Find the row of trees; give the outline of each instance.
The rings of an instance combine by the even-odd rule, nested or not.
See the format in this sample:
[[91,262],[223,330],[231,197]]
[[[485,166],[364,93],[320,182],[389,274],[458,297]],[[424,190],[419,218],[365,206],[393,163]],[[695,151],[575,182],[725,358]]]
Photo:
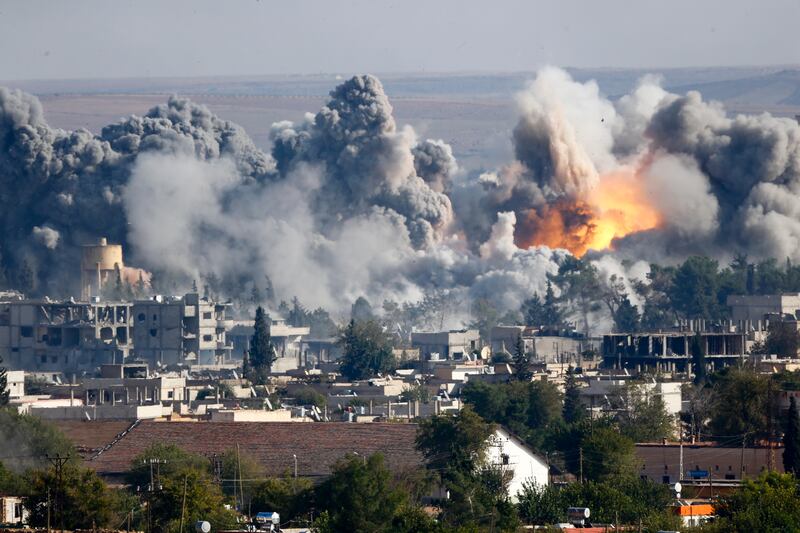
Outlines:
[[[489,438],[496,428],[467,405],[458,414],[435,416],[420,422],[416,445],[428,468],[399,471],[389,468],[382,456],[346,456],[332,466],[331,475],[319,484],[294,476],[268,477],[260,463],[235,449],[211,458],[192,454],[169,444],[157,444],[141,452],[132,462],[125,489],[109,488],[92,470],[84,468],[66,438],[42,420],[1,409],[0,430],[20,456],[0,465],[0,492],[24,495],[32,527],[46,527],[50,517],[52,527],[112,529],[131,528],[146,531],[190,532],[196,520],[209,520],[215,529],[237,528],[237,517],[268,509],[280,511],[283,525],[310,526],[319,533],[354,531],[442,533],[450,532],[517,531],[521,523],[552,524],[565,521],[568,506],[591,507],[593,521],[639,526],[642,531],[676,530],[680,524],[668,510],[673,497],[668,486],[639,479],[626,459],[633,445],[610,424],[597,426],[581,437],[583,482],[543,487],[527,484],[513,504],[507,493],[510,471],[488,459]],[[758,479],[747,480],[742,489],[715,502],[720,519],[703,531],[794,531],[800,523],[798,480],[791,475],[769,473]],[[422,509],[423,498],[436,486],[443,490],[439,512],[433,516]],[[65,461],[59,475],[45,458],[64,457]],[[578,411],[568,416],[576,426],[586,421]]]
[[[502,314],[486,299],[473,302],[470,310],[473,317],[471,326],[480,329],[482,335],[487,336],[492,327],[499,323],[535,326],[560,326],[568,319],[577,323],[579,330],[589,330],[593,317],[603,313],[612,319],[616,331],[627,332],[668,327],[679,319],[693,319],[720,320],[728,317],[727,296],[742,294],[771,294],[800,291],[800,265],[793,265],[788,261],[782,265],[773,259],[751,264],[745,256],[738,256],[727,267],[706,256],[694,256],[675,266],[664,266],[652,264],[646,280],[611,275],[608,279],[603,278],[597,268],[589,259],[567,258],[561,265],[557,273],[549,276],[545,293],[531,297],[523,302],[520,309]],[[633,305],[633,299],[641,305]]]

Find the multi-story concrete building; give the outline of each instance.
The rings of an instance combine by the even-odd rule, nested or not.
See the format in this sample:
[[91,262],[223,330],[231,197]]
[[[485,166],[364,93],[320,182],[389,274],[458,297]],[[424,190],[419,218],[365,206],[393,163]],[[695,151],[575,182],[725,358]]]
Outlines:
[[420,360],[434,360],[451,359],[458,360],[480,348],[480,336],[478,330],[472,329],[463,329],[438,332],[414,332],[411,337],[412,348],[419,349]]
[[570,332],[552,331],[519,325],[521,326],[495,326],[490,333],[490,345],[493,353],[505,352],[511,354],[515,352],[518,337],[522,337],[526,353],[530,354],[534,362],[547,363],[562,363],[579,365],[581,361],[581,354],[588,350],[595,348],[600,344],[597,340],[576,335],[569,336]]
[[131,345],[131,304],[123,302],[86,302],[38,300],[16,300],[0,301],[0,354],[7,369],[46,372],[62,372],[66,374],[74,374],[92,371],[102,364],[121,363],[129,352]]
[[[318,363],[317,357],[304,346],[304,341],[310,332],[310,327],[297,327],[287,324],[285,319],[270,312],[269,317],[269,334],[276,351],[277,359],[272,368],[273,372],[283,372]],[[233,357],[242,358],[245,352],[249,350],[251,341],[254,331],[254,320],[241,320],[232,322],[232,326],[228,334],[233,346]]]
[[149,300],[134,301],[132,312],[134,319],[134,356],[155,365],[190,364],[222,364],[229,360],[232,347],[226,342],[226,330],[229,324],[226,318],[226,309],[230,304],[213,302],[194,293],[189,293],[181,297],[165,297],[157,296]]
[[749,321],[754,322],[768,320],[770,316],[779,315],[782,319],[787,316],[794,320],[800,319],[800,293],[793,293],[789,294],[765,295],[730,295],[727,299],[727,304],[731,309],[731,319],[735,322]]
[[[689,330],[685,331],[649,332],[630,334],[612,334],[603,336],[602,356],[607,365],[620,369],[627,368],[641,371],[647,369],[670,372],[686,372],[691,369],[691,347],[697,332]],[[764,335],[763,331],[740,331],[733,329],[725,331],[700,331],[698,339],[710,370],[713,371],[727,365],[740,362],[747,357],[752,346],[758,340],[762,340]]]

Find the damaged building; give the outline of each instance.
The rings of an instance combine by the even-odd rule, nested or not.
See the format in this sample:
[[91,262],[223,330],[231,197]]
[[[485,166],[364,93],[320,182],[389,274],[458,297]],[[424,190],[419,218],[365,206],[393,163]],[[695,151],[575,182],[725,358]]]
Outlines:
[[692,344],[697,336],[710,371],[713,371],[728,365],[740,362],[747,357],[753,344],[764,337],[765,332],[727,324],[716,331],[708,331],[692,327],[679,331],[609,334],[603,336],[602,353],[605,364],[609,367],[634,369],[638,371],[649,370],[669,372],[686,372],[690,370],[692,355]]
[[0,355],[8,369],[36,372],[60,372],[71,374],[94,371],[99,365],[121,363],[129,354],[131,347],[131,304],[123,302],[80,302],[68,301],[58,302],[45,300],[14,300],[0,301]]
[[136,358],[146,361],[153,366],[165,366],[177,364],[196,365],[219,365],[230,361],[231,345],[227,342],[226,333],[230,325],[225,313],[230,304],[211,301],[206,298],[202,298],[196,293],[188,293],[182,297],[167,297],[157,296],[147,300],[138,300],[133,303],[132,313],[134,318],[134,354]]

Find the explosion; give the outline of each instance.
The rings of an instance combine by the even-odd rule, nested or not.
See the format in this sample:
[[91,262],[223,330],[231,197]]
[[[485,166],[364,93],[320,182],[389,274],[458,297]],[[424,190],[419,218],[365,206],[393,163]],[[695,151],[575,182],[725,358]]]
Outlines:
[[562,199],[537,210],[530,210],[521,225],[515,239],[519,247],[526,248],[543,245],[553,248],[564,248],[579,258],[590,250],[600,250],[613,249],[613,240],[633,233],[659,227],[661,220],[658,210],[651,204],[640,175],[629,169],[621,169],[601,176],[596,187],[587,192],[583,198],[574,200]]

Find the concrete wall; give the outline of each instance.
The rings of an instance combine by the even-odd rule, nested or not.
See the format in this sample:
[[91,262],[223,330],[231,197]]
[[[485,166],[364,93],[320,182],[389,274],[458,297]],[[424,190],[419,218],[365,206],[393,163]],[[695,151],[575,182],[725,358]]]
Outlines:
[[154,419],[164,417],[164,409],[160,404],[144,406],[119,404],[115,405],[48,407],[41,407],[34,404],[30,408],[30,414],[44,419],[55,420],[102,420],[125,419],[129,420],[144,419]]
[[217,410],[211,411],[211,422],[284,422],[291,421],[291,411],[285,409],[281,409],[272,411],[260,410],[243,409],[239,410]]
[[797,317],[800,312],[800,294],[781,294],[777,295],[732,295],[727,297],[727,304],[731,309],[731,317],[733,321],[756,321],[763,320],[765,314],[788,314]]
[[439,359],[460,359],[475,350],[480,348],[480,337],[477,330],[467,329],[469,330],[454,330],[439,332],[424,332],[412,333],[412,347],[418,349],[422,360],[430,360],[433,353],[439,354]]

